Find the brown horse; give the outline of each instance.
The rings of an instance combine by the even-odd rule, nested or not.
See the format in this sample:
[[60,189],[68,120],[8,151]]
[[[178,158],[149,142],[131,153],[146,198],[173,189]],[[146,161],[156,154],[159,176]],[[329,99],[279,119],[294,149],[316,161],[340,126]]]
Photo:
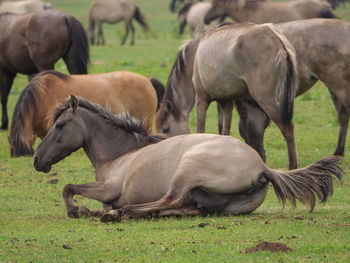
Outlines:
[[[196,98],[197,120],[197,132],[204,132],[206,112],[210,102],[214,100],[219,101],[227,114],[232,114],[232,100],[250,94],[277,125],[286,139],[288,148],[290,169],[297,168],[297,158],[292,119],[294,93],[297,86],[296,59],[294,49],[287,39],[271,24],[257,25],[246,23],[227,25],[217,29],[197,40],[190,42],[187,55],[182,52],[180,57],[175,64],[180,64],[172,72],[169,78],[170,85],[177,85],[176,89],[180,90],[178,94],[174,95],[174,88],[167,90],[163,105],[160,109],[158,120],[158,128],[162,127],[162,131],[169,134],[188,133],[188,115],[193,105],[194,96]],[[231,116],[225,115],[224,123],[231,123]],[[191,90],[194,86],[195,94]]]
[[228,16],[238,22],[245,22],[262,23],[271,22],[275,23],[314,18],[336,18],[329,4],[325,2],[317,0],[296,0],[288,2],[272,2],[248,0],[212,0],[212,7],[205,16],[204,20],[206,24],[210,23],[213,19],[224,16]]
[[100,44],[100,39],[103,46],[105,43],[105,39],[103,34],[102,25],[105,22],[111,24],[115,24],[124,21],[125,27],[125,34],[121,43],[123,45],[124,45],[130,29],[132,34],[131,45],[135,44],[134,43],[134,39],[135,29],[132,23],[132,20],[135,19],[142,27],[145,31],[149,30],[149,26],[147,24],[143,15],[140,11],[138,6],[129,0],[99,0],[94,3],[90,9],[88,17],[89,23],[88,33],[91,45],[95,43],[95,24],[99,25],[98,26],[97,44]]
[[23,0],[21,1],[0,1],[0,13],[5,12],[9,12],[17,14],[28,14],[30,13],[42,11],[47,9],[51,9],[53,6],[49,3],[45,3],[39,0]]
[[75,74],[86,74],[89,57],[88,43],[85,31],[80,22],[74,17],[57,10],[49,10],[40,12],[24,15],[20,15],[5,13],[0,15],[0,30],[1,34],[0,41],[0,93],[2,108],[2,124],[1,129],[7,129],[8,125],[7,102],[9,93],[14,79],[17,73],[32,75],[44,70],[54,69],[55,63],[62,57],[65,62],[70,73]]
[[[305,168],[285,172],[268,168],[255,150],[243,142],[230,136],[199,134],[177,136],[164,140],[156,136],[149,136],[137,120],[114,115],[100,106],[72,96],[66,101],[57,108],[52,118],[55,124],[37,148],[34,157],[34,165],[37,171],[49,172],[53,165],[83,146],[83,148],[96,170],[95,174],[96,182],[76,185],[70,184],[66,185],[63,192],[68,217],[80,217],[82,211],[89,212],[86,208],[82,209],[74,205],[74,195],[78,194],[102,202],[107,213],[101,217],[102,222],[152,215],[164,216],[188,214],[192,215],[213,214],[250,214],[263,203],[270,181],[278,198],[283,204],[288,200],[294,207],[297,199],[309,205],[311,211],[315,207],[316,196],[324,203],[333,190],[333,175],[340,179],[343,171],[337,166],[337,157],[325,158]],[[92,213],[96,215],[102,215],[102,210]]]
[[54,71],[48,71],[41,73],[31,81],[21,94],[18,100],[14,110],[9,139],[11,150],[11,156],[31,155],[33,151],[32,147],[35,140],[35,136],[42,138],[47,134],[52,125],[46,117],[55,107],[59,103],[71,94],[77,95],[111,108],[114,113],[128,112],[136,118],[142,120],[148,132],[152,130],[154,116],[156,112],[158,101],[162,95],[164,88],[159,81],[152,78],[148,78],[135,73],[124,71],[119,71],[108,73],[85,75],[67,75]]
[[[350,113],[350,23],[339,20],[317,19],[309,19],[278,24],[278,26],[293,45],[296,51],[299,71],[299,86],[296,93],[296,97],[308,91],[319,79],[325,84],[329,91],[337,111],[340,127],[337,146],[334,154],[344,156],[346,138]],[[264,152],[263,142],[264,132],[267,126],[269,119],[261,108],[250,98],[244,98],[235,102],[240,116],[239,129],[241,135],[249,145],[253,146],[258,152]]]
[[[186,0],[171,0],[170,7],[171,12],[175,12],[176,11],[176,7],[177,3],[182,2],[182,3]],[[202,2],[202,0],[198,0],[198,2]]]

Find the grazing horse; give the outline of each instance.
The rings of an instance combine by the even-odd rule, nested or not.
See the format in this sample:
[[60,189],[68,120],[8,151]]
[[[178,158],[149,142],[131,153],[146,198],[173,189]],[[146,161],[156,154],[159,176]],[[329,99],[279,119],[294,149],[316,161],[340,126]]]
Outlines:
[[8,125],[7,102],[9,93],[14,79],[17,73],[32,75],[41,71],[53,69],[56,62],[61,58],[64,60],[70,73],[75,74],[86,74],[89,58],[88,42],[84,28],[78,20],[72,16],[60,11],[54,9],[26,15],[21,15],[6,13],[0,14],[0,30],[1,34],[0,43],[0,93],[2,108],[2,124],[1,129],[7,129]]
[[342,171],[337,165],[338,157],[325,158],[304,168],[286,172],[268,168],[255,150],[243,142],[232,137],[208,134],[196,134],[177,136],[164,140],[156,136],[149,136],[137,120],[114,115],[100,106],[72,96],[56,109],[52,118],[55,124],[37,148],[34,157],[34,166],[37,171],[49,172],[53,165],[72,153],[82,147],[96,170],[96,182],[76,185],[70,184],[65,186],[63,192],[68,217],[81,217],[81,211],[90,212],[75,206],[73,197],[77,194],[102,202],[107,213],[101,217],[102,222],[152,215],[180,215],[185,214],[196,215],[217,213],[222,214],[250,214],[263,203],[270,181],[278,198],[284,204],[286,200],[295,206],[297,200],[310,205],[310,211],[314,208],[317,196],[324,203],[333,190],[333,176],[341,180]]
[[288,2],[269,2],[265,1],[243,0],[212,0],[212,7],[206,15],[204,20],[206,24],[210,23],[213,19],[224,16],[228,16],[238,22],[264,23],[269,22],[277,23],[298,20],[313,18],[336,18],[329,4],[325,2],[317,0],[296,0]]
[[[178,2],[182,2],[182,3],[186,0],[171,0],[170,7],[171,12],[175,12],[176,8],[176,3]],[[200,2],[202,2],[202,0],[197,0]]]
[[145,31],[149,30],[149,26],[147,24],[143,15],[140,11],[138,6],[129,0],[99,0],[94,3],[90,9],[88,17],[89,24],[88,33],[91,44],[95,44],[95,23],[98,27],[97,44],[100,44],[100,39],[103,46],[105,43],[105,39],[103,34],[102,25],[105,22],[111,24],[115,24],[124,21],[125,27],[125,34],[122,40],[121,44],[124,45],[130,29],[132,34],[131,45],[135,44],[134,43],[134,39],[135,29],[132,23],[132,20],[135,19],[142,27]]
[[[293,45],[296,51],[299,71],[299,86],[296,93],[296,96],[303,94],[307,91],[320,79],[328,89],[337,111],[340,127],[337,146],[334,155],[344,156],[346,138],[350,113],[350,23],[340,20],[318,19],[309,19],[307,20],[296,21],[277,24],[280,29]],[[269,119],[261,108],[250,98],[244,98],[235,102],[240,116],[239,129],[241,135],[249,145],[251,145],[259,152],[264,152],[263,139],[265,130]]]
[[289,158],[289,166],[291,170],[297,167],[297,157],[292,120],[294,94],[297,86],[297,78],[296,59],[294,49],[290,43],[272,24],[256,25],[248,23],[225,25],[198,39],[189,43],[179,55],[174,67],[169,77],[168,86],[163,104],[158,113],[157,129],[170,135],[188,133],[188,117],[196,97],[197,123],[197,132],[204,132],[206,112],[210,102],[214,100],[218,101],[226,114],[223,123],[231,123],[232,100],[250,94],[277,125],[280,129],[287,142]]
[[71,94],[77,95],[108,107],[115,113],[127,112],[137,119],[142,120],[147,131],[151,133],[158,102],[162,95],[164,88],[160,82],[155,79],[142,76],[138,74],[126,71],[119,71],[108,73],[81,75],[68,75],[53,71],[49,71],[41,73],[32,80],[22,92],[18,100],[14,110],[9,139],[11,150],[11,156],[33,155],[33,147],[36,135],[43,139],[53,124],[46,117],[55,107],[59,103],[65,99]]
[[[199,3],[192,2],[188,2],[178,11],[178,15],[177,15],[179,23],[179,34],[182,34],[186,25],[188,25],[189,28],[193,37],[194,33],[203,30],[208,26],[204,24],[204,18],[206,14],[211,7],[211,4],[207,2],[197,2]],[[211,20],[210,26],[216,26],[223,22],[224,18],[218,18],[212,21]]]
[[9,12],[17,14],[27,14],[35,12],[37,12],[52,8],[52,5],[49,3],[45,3],[39,0],[24,0],[20,1],[0,1],[0,13],[5,12]]

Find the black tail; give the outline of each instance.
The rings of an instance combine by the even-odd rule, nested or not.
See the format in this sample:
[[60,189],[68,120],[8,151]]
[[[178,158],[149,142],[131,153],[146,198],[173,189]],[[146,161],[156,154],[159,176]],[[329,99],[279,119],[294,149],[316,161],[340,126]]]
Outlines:
[[325,6],[327,7],[322,7],[320,11],[320,18],[326,18],[333,19],[337,18],[335,14],[333,12],[331,7],[329,6]]
[[158,80],[152,77],[149,77],[149,81],[150,80],[152,84],[155,89],[157,96],[158,101],[157,106],[157,112],[160,106],[160,102],[162,101],[165,91],[165,88],[163,84]]
[[134,17],[143,28],[144,31],[148,31],[149,29],[149,27],[145,20],[145,19],[138,6],[136,6],[135,10]]
[[71,40],[71,44],[64,58],[67,64],[68,69],[71,74],[87,74],[87,69],[89,62],[89,49],[88,40],[84,28],[80,22],[75,18],[71,16],[66,16],[66,21],[69,31],[70,38]]
[[310,206],[310,211],[312,211],[316,202],[316,195],[321,202],[326,202],[328,198],[333,192],[333,176],[341,180],[343,172],[341,168],[338,165],[339,157],[331,156],[320,160],[302,169],[291,170],[287,172],[275,170],[265,170],[263,173],[266,179],[272,183],[277,197],[282,204],[284,205],[287,199],[294,207],[296,204],[296,199]]

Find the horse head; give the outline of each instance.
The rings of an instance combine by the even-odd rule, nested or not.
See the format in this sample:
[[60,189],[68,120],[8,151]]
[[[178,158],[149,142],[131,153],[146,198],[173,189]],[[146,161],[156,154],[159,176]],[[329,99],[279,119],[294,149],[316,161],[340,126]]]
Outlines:
[[84,140],[83,131],[84,131],[81,117],[77,114],[78,102],[76,97],[72,96],[70,98],[69,108],[63,109],[54,113],[55,124],[54,125],[37,148],[34,155],[34,165],[37,171],[49,172],[52,165],[58,162],[75,151],[82,147]]

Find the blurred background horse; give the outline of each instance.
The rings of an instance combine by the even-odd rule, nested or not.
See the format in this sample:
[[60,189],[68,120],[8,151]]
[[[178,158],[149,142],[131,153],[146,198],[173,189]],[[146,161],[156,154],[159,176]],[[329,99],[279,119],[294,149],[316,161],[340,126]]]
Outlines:
[[0,13],[7,12],[9,12],[17,14],[25,14],[42,11],[47,9],[51,9],[53,7],[52,4],[40,1],[41,0],[24,0],[20,1],[0,1]]
[[2,109],[2,124],[1,129],[7,129],[8,125],[7,102],[9,93],[14,79],[17,73],[32,75],[44,70],[54,69],[55,64],[61,57],[64,60],[70,73],[75,74],[86,74],[89,60],[89,52],[87,36],[81,23],[75,18],[61,11],[52,9],[25,15],[6,13],[0,14],[0,31],[1,35],[0,42],[0,93]]

